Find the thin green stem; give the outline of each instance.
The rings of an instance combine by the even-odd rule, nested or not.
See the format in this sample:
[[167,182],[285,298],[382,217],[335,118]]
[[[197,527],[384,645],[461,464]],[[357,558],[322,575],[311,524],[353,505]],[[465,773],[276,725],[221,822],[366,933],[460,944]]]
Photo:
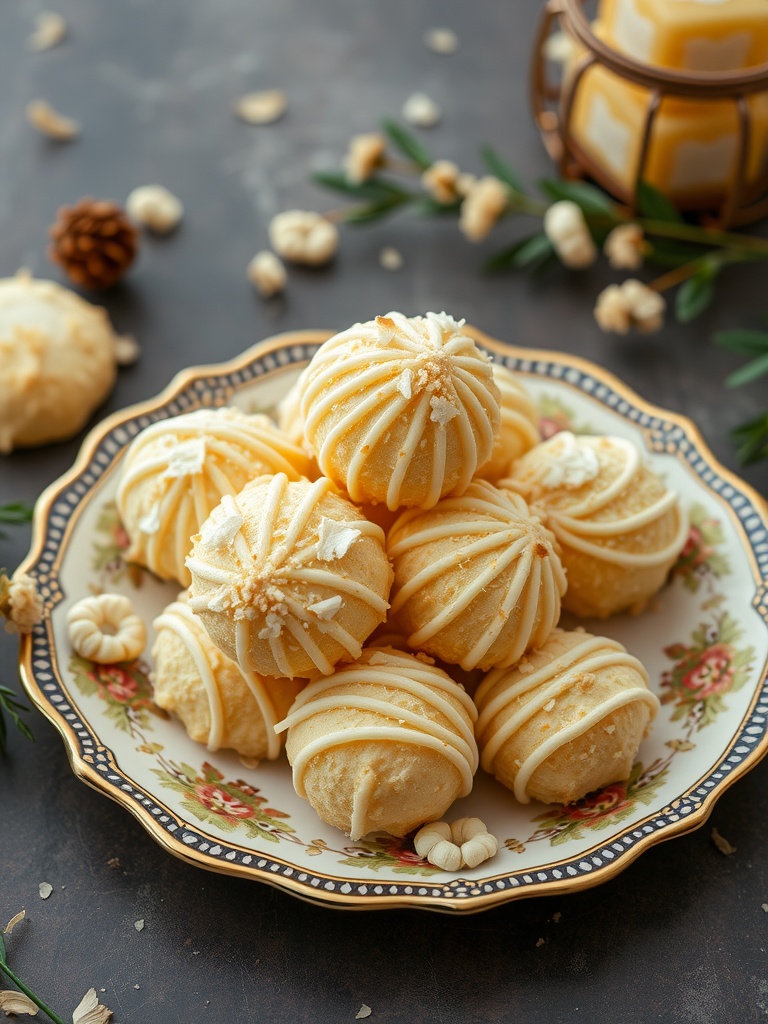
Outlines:
[[4,960],[0,960],[0,975],[4,973],[20,990],[24,994],[56,1024],[65,1024],[65,1022],[24,984],[7,965]]

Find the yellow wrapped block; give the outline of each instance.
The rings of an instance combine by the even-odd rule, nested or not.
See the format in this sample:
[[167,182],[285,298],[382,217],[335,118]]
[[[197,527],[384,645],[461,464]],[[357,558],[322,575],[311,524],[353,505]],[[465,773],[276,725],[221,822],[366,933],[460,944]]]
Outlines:
[[605,29],[607,42],[638,61],[668,68],[707,72],[738,70],[768,62],[768,3],[764,0],[602,0],[599,17]]
[[[720,203],[737,170],[739,127],[737,108],[733,101],[700,101],[668,97],[663,100],[655,120],[643,178],[684,208],[699,208]],[[650,97],[649,90],[624,80],[601,66],[595,66],[586,72],[577,89],[571,124],[572,137],[584,154],[613,178],[618,185],[631,191],[635,184]],[[768,94],[757,94],[749,99],[751,132],[746,172],[747,189],[759,181],[768,160]],[[660,0],[671,7],[702,6],[677,0]],[[768,0],[762,1],[768,16]]]

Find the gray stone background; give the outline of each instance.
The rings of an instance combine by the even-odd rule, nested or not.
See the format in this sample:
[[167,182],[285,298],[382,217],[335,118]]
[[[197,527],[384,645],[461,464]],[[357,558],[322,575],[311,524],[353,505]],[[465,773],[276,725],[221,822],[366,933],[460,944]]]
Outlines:
[[[367,229],[344,228],[340,256],[327,271],[291,270],[286,296],[263,303],[243,277],[248,259],[267,243],[268,219],[284,208],[330,209],[338,201],[307,182],[310,169],[337,165],[351,133],[370,129],[419,88],[443,106],[443,123],[422,136],[435,153],[478,171],[478,144],[491,141],[530,182],[551,171],[526,109],[529,48],[539,3],[378,0],[61,0],[55,4],[70,24],[68,41],[46,54],[26,53],[25,40],[42,2],[5,3],[0,10],[0,275],[28,265],[37,275],[59,276],[46,260],[46,232],[58,206],[89,194],[123,201],[133,186],[159,181],[181,196],[187,211],[181,230],[166,240],[147,239],[131,276],[102,299],[119,330],[134,333],[144,349],[140,363],[125,371],[102,414],[155,394],[182,366],[228,358],[267,334],[302,327],[340,328],[395,307],[408,313],[445,309],[503,340],[583,354],[617,373],[647,399],[695,418],[719,458],[738,468],[727,431],[765,405],[765,386],[728,393],[721,382],[737,361],[708,341],[716,328],[757,325],[768,309],[765,272],[758,267],[727,272],[711,311],[689,328],[670,325],[660,336],[623,340],[601,334],[590,316],[595,295],[616,276],[602,265],[578,275],[483,277],[482,258],[526,227],[506,224],[491,243],[470,247],[451,222],[399,219]],[[0,921],[26,905],[31,923],[11,943],[12,965],[66,1018],[89,986],[103,987],[118,1024],[205,1021],[343,1022],[367,1002],[381,1022],[537,1022],[758,1021],[768,1016],[768,913],[766,768],[760,766],[720,800],[712,820],[738,849],[728,860],[710,845],[709,827],[648,852],[623,875],[591,892],[519,903],[459,921],[421,913],[352,914],[317,909],[263,886],[200,872],[166,855],[124,811],[75,781],[54,729],[34,714],[35,745],[12,734],[10,757],[0,763]],[[80,439],[15,455],[0,461],[0,500],[29,500],[72,464]],[[83,123],[83,136],[70,145],[56,145],[33,133],[22,116],[26,102],[41,96]],[[285,88],[291,104],[284,119],[271,127],[251,128],[231,116],[232,101],[246,90]],[[459,34],[460,50],[449,58],[430,54],[421,43],[424,28],[447,24]],[[0,562],[13,568],[28,548],[29,530],[17,529],[0,544]],[[14,640],[0,638],[0,679],[16,682]],[[406,263],[398,274],[381,270],[377,255],[384,244],[398,247]],[[764,465],[743,474],[764,492],[768,486]],[[56,892],[42,904],[36,886],[47,878]],[[148,923],[139,935],[132,924],[140,916]],[[119,855],[122,871],[106,866]]]

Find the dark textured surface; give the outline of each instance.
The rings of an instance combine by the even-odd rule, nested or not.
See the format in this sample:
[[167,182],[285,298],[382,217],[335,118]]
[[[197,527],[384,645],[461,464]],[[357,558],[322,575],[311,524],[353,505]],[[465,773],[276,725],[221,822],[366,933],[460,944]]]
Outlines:
[[[423,88],[444,106],[444,122],[427,136],[434,150],[476,170],[476,143],[492,140],[530,180],[549,171],[524,102],[529,40],[538,4],[404,0],[175,0],[111,3],[64,0],[57,6],[71,23],[68,42],[45,55],[27,54],[23,44],[38,4],[3,5],[0,22],[0,274],[12,273],[21,263],[46,276],[45,231],[58,206],[88,194],[123,199],[131,188],[157,179],[181,196],[188,211],[181,230],[169,240],[148,240],[134,274],[104,300],[120,330],[134,332],[144,346],[142,363],[122,373],[108,410],[151,396],[184,365],[228,358],[266,334],[299,327],[340,327],[394,307],[410,313],[446,308],[500,338],[580,353],[615,371],[647,398],[696,419],[719,458],[737,468],[726,432],[764,401],[759,388],[727,395],[720,383],[735,361],[709,344],[710,331],[724,326],[753,326],[768,307],[761,269],[730,273],[706,321],[641,340],[617,341],[599,333],[590,316],[594,295],[611,278],[604,266],[567,280],[557,273],[536,284],[522,277],[482,278],[477,270],[484,250],[466,245],[452,224],[396,222],[345,234],[340,257],[328,272],[291,271],[286,297],[262,304],[244,280],[245,263],[264,244],[269,216],[288,206],[328,209],[334,203],[307,183],[308,170],[336,162],[350,133],[370,128],[380,115],[396,113],[410,92]],[[625,1021],[748,1022],[768,1017],[768,877],[768,766],[761,765],[721,799],[711,821],[738,849],[730,859],[715,851],[706,828],[652,850],[615,880],[582,894],[523,902],[461,920],[413,912],[352,914],[319,909],[260,885],[207,874],[169,857],[124,810],[75,780],[55,730],[34,715],[35,745],[12,734],[10,757],[0,763],[0,922],[26,905],[30,921],[9,940],[11,963],[67,1019],[88,986],[104,987],[118,1024],[352,1021],[363,1001],[372,1007],[371,1022],[505,1022],[527,1024]],[[0,461],[0,499],[32,499],[75,458],[79,440]],[[23,105],[41,95],[84,123],[83,138],[65,147],[47,143],[24,124]],[[229,106],[244,90],[285,87],[292,103],[283,122],[259,130],[234,121]],[[460,50],[450,58],[429,54],[420,42],[423,29],[447,23],[460,35]],[[23,528],[0,542],[0,564],[17,565],[30,539]],[[378,250],[387,243],[403,251],[406,267],[395,275],[379,269]],[[14,640],[0,638],[0,679],[15,682]],[[765,492],[767,469],[757,467],[746,476]],[[36,890],[44,879],[56,890],[44,903]]]

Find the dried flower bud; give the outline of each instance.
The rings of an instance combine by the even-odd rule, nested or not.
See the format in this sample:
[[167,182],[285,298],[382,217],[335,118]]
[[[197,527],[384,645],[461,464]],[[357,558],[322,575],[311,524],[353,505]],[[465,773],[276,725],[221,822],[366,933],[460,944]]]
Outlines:
[[338,247],[338,231],[335,225],[319,213],[299,210],[290,210],[277,215],[273,219],[269,228],[270,240],[275,251],[283,258],[293,262],[317,266],[324,265],[332,259]]
[[27,42],[28,49],[35,52],[43,52],[56,46],[65,38],[67,30],[67,23],[61,14],[51,11],[44,11],[37,15],[35,23],[35,31],[28,37]]
[[442,115],[439,106],[426,94],[417,91],[407,99],[402,108],[402,117],[407,123],[417,127],[432,127],[440,121]]
[[248,279],[257,289],[262,297],[269,298],[284,290],[286,282],[286,271],[283,263],[275,254],[267,250],[263,250],[256,254],[248,265],[247,272]]
[[545,233],[552,243],[559,258],[568,267],[580,269],[591,265],[597,257],[597,250],[581,209],[575,202],[564,200],[555,203],[548,208],[545,214],[543,225]]
[[438,27],[427,30],[424,34],[424,43],[427,48],[433,52],[444,55],[448,55],[454,53],[458,47],[458,37],[454,31],[445,27]]
[[462,232],[468,240],[475,242],[485,238],[506,209],[509,195],[507,187],[497,177],[485,176],[471,186],[461,206],[459,226]]
[[348,151],[345,160],[345,165],[347,178],[351,183],[360,184],[368,180],[384,161],[386,146],[385,138],[378,133],[366,133],[353,136],[350,141]]
[[250,93],[242,96],[235,104],[235,113],[241,120],[253,125],[263,125],[273,123],[281,117],[287,108],[287,95],[281,90],[275,89]]
[[457,871],[463,867],[473,868],[494,856],[498,850],[498,839],[488,832],[484,823],[479,818],[461,818],[450,824],[440,821],[427,824],[418,831],[414,839],[414,846],[417,853],[434,865],[448,871]]
[[637,270],[642,266],[643,260],[644,236],[643,230],[638,224],[629,223],[618,226],[612,230],[606,239],[603,250],[611,266],[615,269],[622,269]]
[[644,333],[652,333],[660,330],[664,322],[665,300],[659,293],[634,279],[630,279],[619,285],[611,285],[598,295],[594,315],[599,325],[605,332],[625,334],[632,328]]
[[80,134],[80,124],[75,120],[60,114],[45,100],[38,99],[28,103],[25,111],[27,120],[31,126],[48,137],[57,141],[71,141]]
[[29,634],[41,619],[43,606],[35,580],[25,573],[8,579],[4,572],[0,572],[0,614],[6,618],[6,627],[8,631]]
[[453,162],[449,160],[438,160],[422,173],[421,179],[422,185],[437,202],[443,204],[449,204],[455,202],[459,197],[458,184],[460,176],[459,167]]
[[165,234],[173,230],[181,220],[183,213],[183,206],[180,200],[167,189],[159,185],[149,185],[136,188],[129,195],[126,201],[126,212],[134,221],[156,233]]

